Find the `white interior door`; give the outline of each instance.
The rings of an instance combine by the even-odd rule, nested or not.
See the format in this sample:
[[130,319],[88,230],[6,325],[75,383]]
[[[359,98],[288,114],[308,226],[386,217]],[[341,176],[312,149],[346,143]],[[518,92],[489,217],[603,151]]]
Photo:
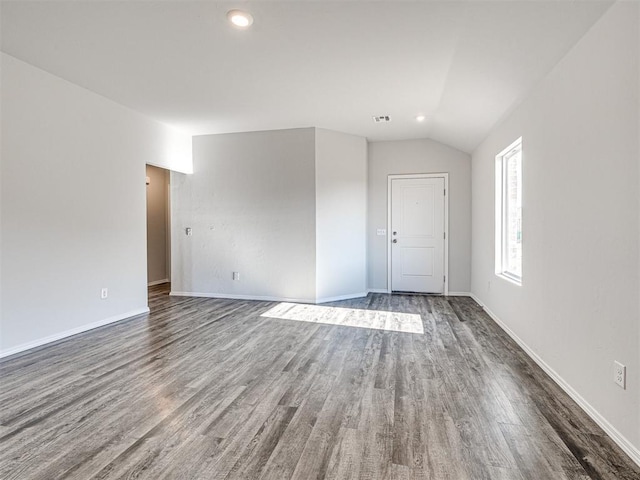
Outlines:
[[444,293],[445,245],[445,179],[441,177],[429,178],[404,178],[391,180],[391,231],[388,238],[391,242],[391,291],[431,293]]

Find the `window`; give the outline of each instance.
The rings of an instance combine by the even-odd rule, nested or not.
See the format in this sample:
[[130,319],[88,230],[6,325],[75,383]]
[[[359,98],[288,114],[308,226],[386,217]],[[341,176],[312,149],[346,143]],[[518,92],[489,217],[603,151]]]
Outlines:
[[519,284],[522,282],[522,139],[520,138],[496,157],[496,274],[502,276]]

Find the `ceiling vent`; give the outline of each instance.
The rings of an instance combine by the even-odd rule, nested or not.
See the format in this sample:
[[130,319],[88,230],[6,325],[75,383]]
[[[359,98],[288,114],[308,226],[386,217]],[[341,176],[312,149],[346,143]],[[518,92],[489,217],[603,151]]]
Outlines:
[[387,123],[391,121],[390,116],[388,115],[384,115],[380,116],[373,116],[373,119],[375,123]]

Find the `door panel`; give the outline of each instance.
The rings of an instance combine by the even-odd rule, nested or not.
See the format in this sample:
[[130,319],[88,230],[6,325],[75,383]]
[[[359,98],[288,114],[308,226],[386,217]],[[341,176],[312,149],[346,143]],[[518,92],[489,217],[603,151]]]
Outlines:
[[391,180],[391,287],[392,291],[402,291],[428,293],[444,293],[444,221],[445,181],[443,177],[432,178],[396,179]]
[[399,230],[407,237],[419,236],[433,237],[435,228],[434,223],[434,216],[422,211],[425,205],[434,205],[434,186],[429,185],[425,186],[399,186],[402,204],[400,210],[401,216]]
[[400,247],[401,267],[402,275],[417,276],[433,276],[434,272],[434,248],[430,247]]

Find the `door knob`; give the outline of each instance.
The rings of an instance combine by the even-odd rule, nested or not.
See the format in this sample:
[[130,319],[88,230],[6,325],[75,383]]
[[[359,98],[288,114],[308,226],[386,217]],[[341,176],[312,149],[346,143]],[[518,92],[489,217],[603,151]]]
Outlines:
[[392,242],[393,243],[397,243],[397,239],[393,239]]

